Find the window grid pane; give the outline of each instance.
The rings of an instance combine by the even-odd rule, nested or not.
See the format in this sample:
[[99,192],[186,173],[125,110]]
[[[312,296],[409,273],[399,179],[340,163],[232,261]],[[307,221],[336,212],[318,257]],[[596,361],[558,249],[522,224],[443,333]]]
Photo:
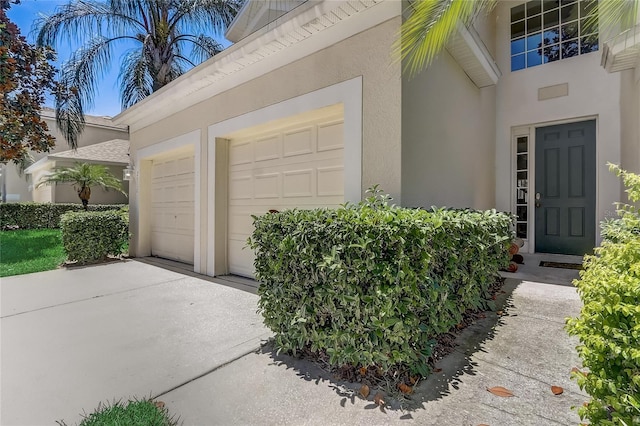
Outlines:
[[597,11],[597,0],[533,0],[511,8],[511,70],[515,71],[539,65],[596,51],[599,49],[597,24],[588,19],[588,14]]

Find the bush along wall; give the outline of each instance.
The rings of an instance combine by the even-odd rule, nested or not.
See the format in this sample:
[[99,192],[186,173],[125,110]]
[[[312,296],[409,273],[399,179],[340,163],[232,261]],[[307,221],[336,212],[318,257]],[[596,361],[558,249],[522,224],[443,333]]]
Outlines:
[[[577,349],[587,371],[573,373],[580,387],[592,397],[591,401],[578,409],[582,419],[598,425],[640,425],[640,211],[631,205],[619,205],[620,218],[603,224],[603,241],[592,256],[585,256],[583,270],[580,274],[580,279],[575,281],[583,306],[579,317],[568,319],[567,328],[570,334],[578,336],[581,342]],[[615,166],[609,166],[623,179],[630,200],[636,204],[640,200],[640,175],[626,172]]]
[[256,252],[256,278],[261,281],[259,306],[266,325],[275,333],[274,340],[276,348],[296,354],[305,349],[326,358],[332,366],[373,367],[383,375],[397,367],[425,377],[429,372],[428,362],[438,335],[447,331],[460,322],[466,310],[486,307],[490,288],[495,282],[499,270],[508,264],[508,245],[512,238],[512,216],[493,211],[420,210],[394,207],[374,189],[373,195],[358,205],[347,205],[339,209],[293,210],[254,217],[255,230],[248,243]]
[[[82,204],[66,203],[0,203],[0,229],[16,226],[21,229],[48,228],[59,228],[61,215],[69,211],[83,211]],[[88,205],[89,211],[98,211],[119,210],[127,205]]]
[[69,261],[76,261],[81,264],[103,261],[109,256],[116,256],[121,255],[128,242],[128,214],[123,211],[112,211],[99,212],[68,212],[63,215],[60,222],[62,234],[63,245]]

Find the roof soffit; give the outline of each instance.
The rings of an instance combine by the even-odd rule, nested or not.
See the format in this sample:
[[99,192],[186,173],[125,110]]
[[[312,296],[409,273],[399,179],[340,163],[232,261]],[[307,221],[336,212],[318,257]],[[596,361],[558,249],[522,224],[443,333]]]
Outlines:
[[202,64],[114,118],[114,123],[130,125],[133,131],[139,129],[241,84],[329,46],[401,14],[402,10],[401,2],[377,0],[353,0],[343,1],[328,0],[322,1],[307,2]]

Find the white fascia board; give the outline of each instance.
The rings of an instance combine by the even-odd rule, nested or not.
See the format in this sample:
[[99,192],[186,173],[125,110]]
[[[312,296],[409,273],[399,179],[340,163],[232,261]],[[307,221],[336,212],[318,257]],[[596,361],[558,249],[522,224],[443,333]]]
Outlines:
[[[309,55],[400,15],[402,11],[402,3],[397,1],[370,0],[366,2],[356,1],[329,1],[309,2],[293,11],[302,10],[291,18],[274,27],[270,25],[250,36],[204,63],[115,117],[114,122],[118,124],[129,124],[131,132],[146,127],[175,113]],[[318,23],[324,19],[336,21],[328,26]],[[277,50],[260,54],[256,54],[261,49],[267,49],[271,47]],[[327,26],[315,32],[310,32],[315,26]],[[351,15],[345,16],[345,9],[351,10]],[[245,64],[241,64],[243,59],[249,61]],[[292,41],[291,37],[298,38]]]
[[474,83],[479,88],[496,84],[501,75],[500,71],[492,56],[473,27],[468,28],[458,22],[457,29],[457,33],[451,42],[447,45],[447,49],[456,61]]
[[45,167],[50,160],[49,157],[51,156],[45,156],[25,169],[24,172],[26,174],[32,174],[37,171]]

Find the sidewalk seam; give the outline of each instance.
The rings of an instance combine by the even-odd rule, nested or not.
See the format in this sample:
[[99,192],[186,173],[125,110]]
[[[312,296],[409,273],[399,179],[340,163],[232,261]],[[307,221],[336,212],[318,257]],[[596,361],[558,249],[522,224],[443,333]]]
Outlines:
[[97,295],[85,298],[57,304],[42,307],[30,310],[15,313],[3,316],[0,317],[0,319],[3,319],[25,314],[36,312],[43,310],[64,306],[76,303],[83,302],[104,297],[121,294],[148,288],[185,279],[184,276],[176,279],[165,281],[131,289],[102,294]]
[[167,390],[153,396],[149,399],[156,399],[176,390],[212,373],[242,358],[246,356],[259,350],[262,345],[261,342],[259,345],[239,354],[239,355],[196,376]]

